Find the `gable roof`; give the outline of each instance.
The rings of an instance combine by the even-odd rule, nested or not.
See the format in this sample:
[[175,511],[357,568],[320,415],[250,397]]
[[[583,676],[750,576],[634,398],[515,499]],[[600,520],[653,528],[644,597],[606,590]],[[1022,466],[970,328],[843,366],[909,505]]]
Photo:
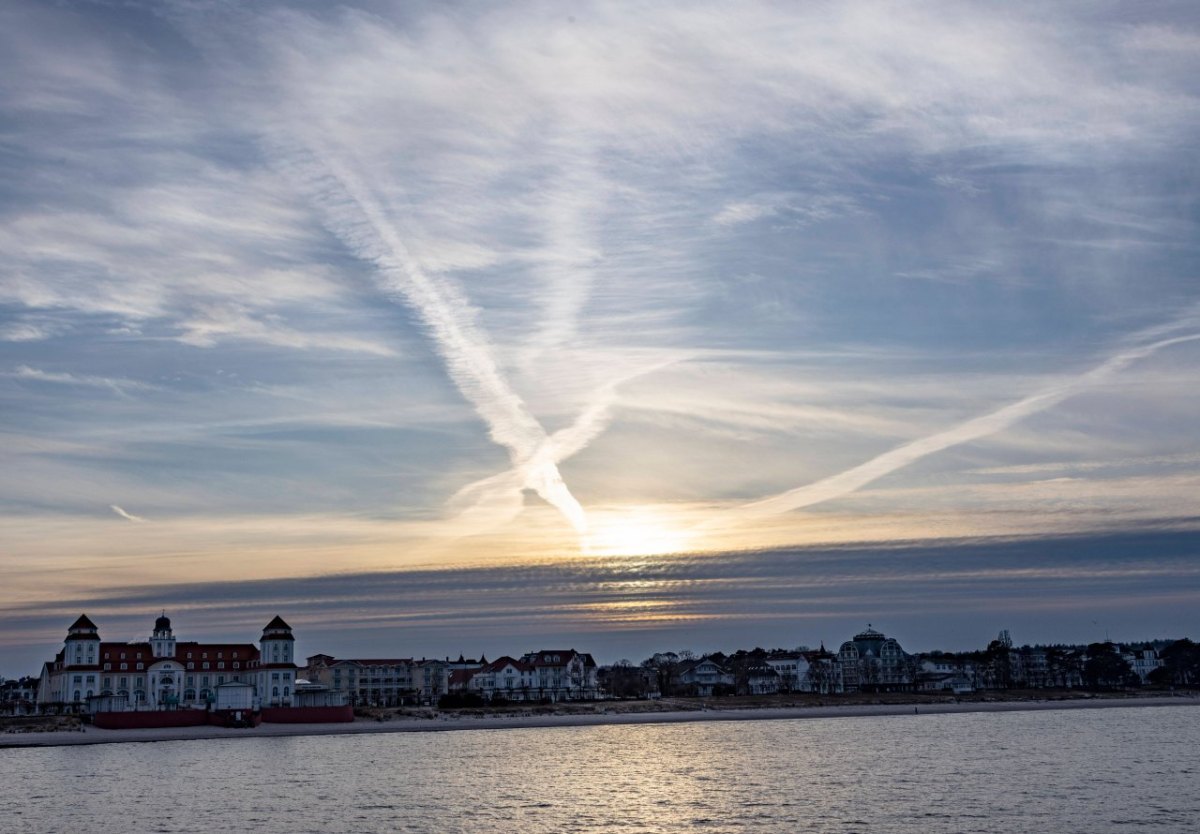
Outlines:
[[84,629],[89,629],[96,630],[98,627],[88,618],[86,614],[81,614],[77,620],[69,627],[69,630]]

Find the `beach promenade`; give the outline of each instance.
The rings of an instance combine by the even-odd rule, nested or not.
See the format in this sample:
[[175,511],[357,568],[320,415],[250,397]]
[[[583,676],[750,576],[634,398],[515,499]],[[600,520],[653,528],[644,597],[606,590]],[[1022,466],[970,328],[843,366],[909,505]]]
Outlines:
[[721,709],[719,703],[697,709],[658,711],[626,711],[622,702],[597,703],[594,712],[534,714],[518,712],[467,715],[443,712],[423,717],[397,715],[387,720],[360,718],[349,724],[266,724],[252,728],[232,729],[210,726],[128,730],[105,730],[87,726],[80,730],[0,734],[0,747],[31,747],[172,741],[199,739],[238,739],[293,736],[517,729],[722,721],[791,720],[895,716],[916,717],[959,713],[1181,706],[1200,706],[1200,693],[1134,697],[1089,697],[1049,700],[978,701],[926,703],[893,703]]

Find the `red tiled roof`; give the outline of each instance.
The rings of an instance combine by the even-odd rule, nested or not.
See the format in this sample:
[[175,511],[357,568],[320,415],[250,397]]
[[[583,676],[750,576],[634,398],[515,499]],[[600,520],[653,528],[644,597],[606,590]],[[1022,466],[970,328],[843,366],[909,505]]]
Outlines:
[[503,656],[493,661],[485,666],[482,671],[493,673],[501,671],[507,666],[511,666],[520,671],[529,671],[533,669],[533,665],[507,656]]
[[[207,644],[189,641],[176,643],[176,651],[172,659],[180,663],[225,662],[235,661],[241,663],[259,660],[259,649],[252,644]],[[142,642],[136,643],[112,643],[102,642],[100,646],[100,661],[109,663],[132,662],[154,663],[168,658],[155,658],[150,644]],[[126,656],[123,661],[120,655],[123,651]],[[109,658],[104,657],[105,651],[109,654]],[[224,655],[218,659],[218,653]],[[187,656],[190,651],[192,658]],[[237,651],[237,657],[232,656]]]
[[477,670],[469,669],[457,669],[450,672],[447,679],[449,686],[465,686],[477,672]]

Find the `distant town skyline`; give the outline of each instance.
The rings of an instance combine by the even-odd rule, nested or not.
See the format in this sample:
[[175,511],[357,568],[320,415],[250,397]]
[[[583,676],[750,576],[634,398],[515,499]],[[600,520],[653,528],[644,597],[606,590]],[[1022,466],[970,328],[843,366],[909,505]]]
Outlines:
[[969,646],[1005,627],[1021,642],[1194,634],[1200,593],[1200,188],[1200,18],[1189,4],[1124,7],[964,4],[690,5],[326,2],[14,2],[0,8],[0,609],[0,674],[21,675],[80,611],[131,630],[144,608],[166,607],[206,639],[241,634],[267,610],[331,641],[315,650],[366,653],[400,644],[443,655],[567,642],[608,661],[654,650],[830,640],[876,621],[919,648],[948,633]]

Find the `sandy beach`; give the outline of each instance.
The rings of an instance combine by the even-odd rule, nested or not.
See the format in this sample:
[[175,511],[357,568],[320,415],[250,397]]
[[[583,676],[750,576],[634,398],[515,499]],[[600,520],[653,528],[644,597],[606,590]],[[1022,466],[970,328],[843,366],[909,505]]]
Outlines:
[[922,716],[957,713],[1177,706],[1200,706],[1200,695],[1186,695],[1127,698],[1102,697],[1039,701],[970,701],[929,704],[870,704],[775,708],[706,709],[650,712],[617,712],[599,706],[596,713],[579,714],[459,716],[445,713],[431,718],[397,717],[390,720],[356,719],[353,723],[331,724],[263,724],[256,728],[232,729],[211,726],[132,730],[105,730],[89,726],[77,731],[6,733],[0,736],[0,748],[155,742],[201,739],[242,739],[266,737],[453,731],[677,723],[705,721],[788,720],[893,716]]

